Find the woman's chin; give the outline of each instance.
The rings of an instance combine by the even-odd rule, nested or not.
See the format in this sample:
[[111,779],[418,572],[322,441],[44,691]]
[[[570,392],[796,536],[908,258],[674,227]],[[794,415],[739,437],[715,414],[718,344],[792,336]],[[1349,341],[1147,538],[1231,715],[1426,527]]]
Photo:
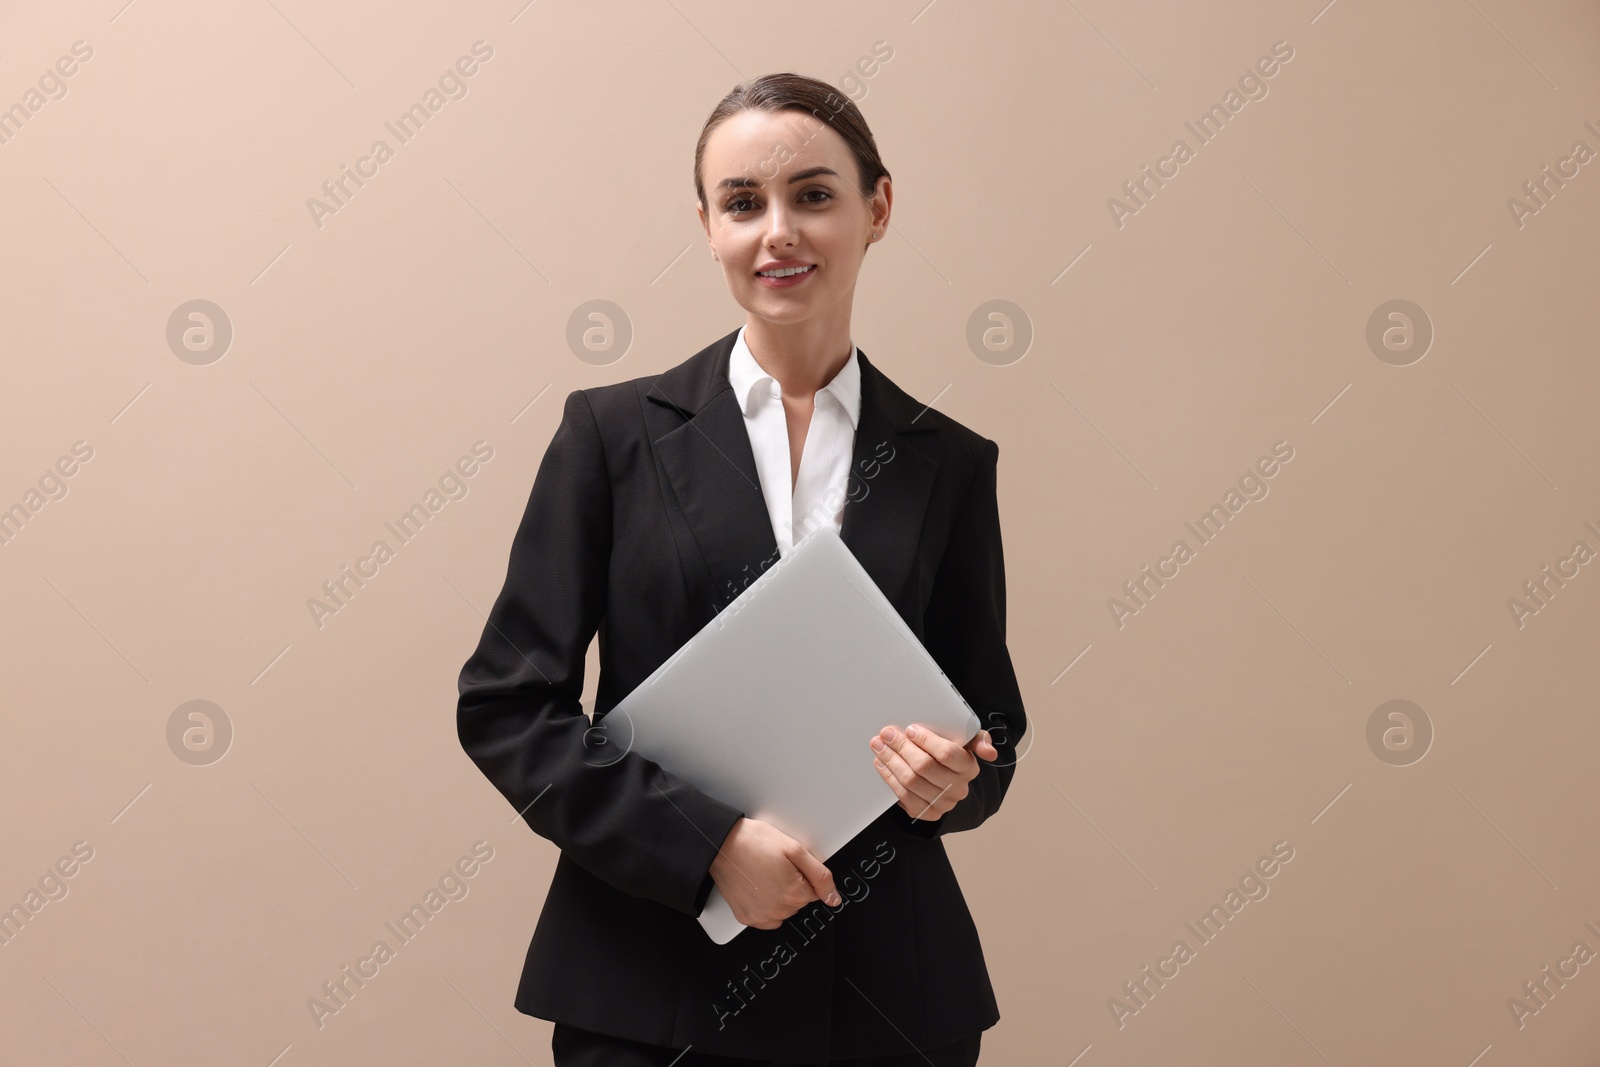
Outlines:
[[745,309],[754,316],[775,324],[789,324],[802,321],[812,316],[814,312],[811,301],[772,299],[770,294],[757,294],[757,299],[745,304]]

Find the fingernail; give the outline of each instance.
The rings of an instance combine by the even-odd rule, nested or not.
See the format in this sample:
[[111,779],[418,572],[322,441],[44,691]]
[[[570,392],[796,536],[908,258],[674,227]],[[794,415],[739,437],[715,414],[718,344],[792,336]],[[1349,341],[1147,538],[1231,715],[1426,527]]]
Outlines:
[[875,752],[883,750],[884,743],[880,737],[874,736],[869,744]]
[[906,735],[908,738],[915,739],[919,734],[918,728],[914,725],[906,727]]
[[830,906],[838,906],[840,902],[840,898],[838,893],[834,891],[825,902]]
[[887,728],[884,732],[887,742],[893,742],[896,736],[896,731],[892,726]]

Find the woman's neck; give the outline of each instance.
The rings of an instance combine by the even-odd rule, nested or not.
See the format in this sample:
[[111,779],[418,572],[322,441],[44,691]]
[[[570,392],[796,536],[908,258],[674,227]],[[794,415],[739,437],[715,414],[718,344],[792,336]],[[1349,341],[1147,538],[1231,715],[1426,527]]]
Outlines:
[[810,397],[832,380],[849,359],[854,350],[850,335],[848,318],[836,323],[809,321],[788,325],[777,325],[756,318],[744,326],[744,341],[759,365],[776,379],[784,395]]

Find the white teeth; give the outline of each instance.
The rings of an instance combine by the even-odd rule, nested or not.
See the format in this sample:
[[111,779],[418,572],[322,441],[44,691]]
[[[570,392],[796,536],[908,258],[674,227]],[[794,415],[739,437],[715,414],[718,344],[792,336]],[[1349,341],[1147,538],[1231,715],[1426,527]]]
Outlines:
[[757,272],[759,275],[764,277],[779,278],[786,277],[813,269],[813,266],[804,267],[786,268],[770,271]]

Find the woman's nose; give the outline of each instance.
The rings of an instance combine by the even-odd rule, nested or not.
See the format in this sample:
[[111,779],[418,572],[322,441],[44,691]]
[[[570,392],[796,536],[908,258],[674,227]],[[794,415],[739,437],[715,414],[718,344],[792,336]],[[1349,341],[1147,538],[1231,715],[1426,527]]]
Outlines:
[[786,207],[780,206],[773,206],[769,212],[769,221],[767,239],[768,245],[777,246],[792,244],[794,237],[794,224],[792,215]]

